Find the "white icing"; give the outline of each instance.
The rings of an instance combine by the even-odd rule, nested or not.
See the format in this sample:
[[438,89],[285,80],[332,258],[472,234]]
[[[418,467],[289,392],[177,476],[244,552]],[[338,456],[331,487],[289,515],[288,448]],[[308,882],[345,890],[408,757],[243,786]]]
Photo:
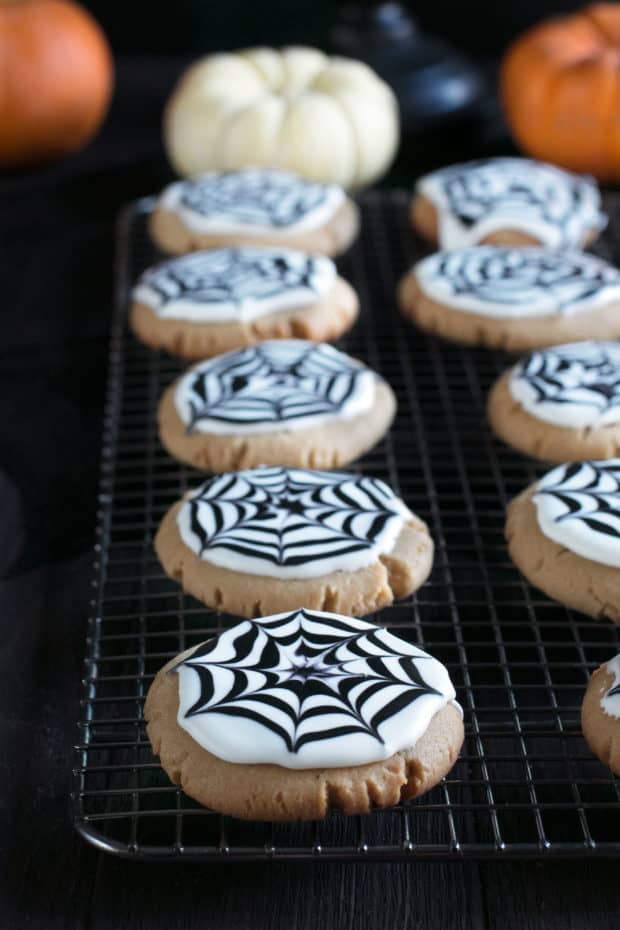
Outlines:
[[353,572],[365,567],[392,550],[409,511],[385,483],[373,478],[342,473],[273,467],[262,467],[213,477],[185,498],[178,512],[177,523],[183,543],[205,561],[234,571],[283,579],[311,578],[337,571]]
[[317,427],[336,420],[347,421],[372,409],[375,397],[377,376],[369,369],[350,357],[328,345],[301,340],[271,340],[202,362],[190,369],[179,381],[174,393],[175,405],[180,418],[190,432],[229,435],[286,432]]
[[614,567],[620,567],[620,458],[604,460],[578,462],[561,465],[547,473],[538,483],[533,497],[539,526],[544,535],[586,559]]
[[415,264],[414,273],[423,292],[435,301],[462,311],[498,318],[530,318],[580,313],[594,310],[620,298],[620,272],[604,260],[586,253],[534,248],[510,248],[487,246],[477,246],[468,248],[436,253]]
[[613,675],[613,681],[611,685],[605,692],[601,698],[600,703],[602,708],[606,714],[615,717],[620,718],[620,653],[617,656],[607,662],[605,666],[605,671],[609,674]]
[[450,702],[455,704],[455,692],[445,666],[416,646],[371,623],[337,614],[300,610],[242,622],[198,648],[172,670],[179,678],[178,723],[199,745],[224,761],[242,764],[273,764],[292,769],[345,767],[380,761],[411,747],[424,735],[434,715]]
[[477,244],[489,235],[500,230],[515,230],[532,236],[542,244],[551,247],[578,247],[584,244],[589,233],[605,227],[606,219],[602,212],[598,188],[591,178],[574,174],[545,163],[516,158],[497,158],[454,165],[424,176],[417,184],[417,192],[432,202],[438,212],[439,243],[442,249],[453,249]]
[[253,236],[272,236],[276,233],[293,234],[314,230],[328,224],[344,201],[344,191],[338,186],[321,184],[278,169],[249,168],[235,172],[211,172],[193,179],[172,183],[162,192],[159,203],[160,208],[176,212],[182,219],[186,226],[199,233],[229,235],[249,233]]
[[196,252],[166,261],[144,272],[132,293],[133,300],[148,305],[161,319],[179,319],[197,323],[248,322],[268,314],[312,305],[330,292],[338,274],[334,263],[327,257],[307,254],[297,250],[267,247],[238,247]]
[[620,422],[620,344],[612,342],[579,342],[532,352],[515,367],[509,380],[509,390],[512,398],[518,402],[528,414],[540,420],[570,429],[597,428],[612,425]]

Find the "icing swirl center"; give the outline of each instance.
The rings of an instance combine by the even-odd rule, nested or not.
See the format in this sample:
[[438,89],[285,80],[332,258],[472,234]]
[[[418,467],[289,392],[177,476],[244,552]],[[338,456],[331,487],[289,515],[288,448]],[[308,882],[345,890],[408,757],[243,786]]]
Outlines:
[[388,486],[378,479],[350,474],[289,468],[261,467],[219,476],[209,480],[183,500],[176,521],[183,542],[202,559],[231,570],[283,579],[311,578],[337,571],[355,571],[368,565],[392,549],[409,511]]
[[433,716],[456,696],[445,667],[422,650],[378,626],[355,618],[303,609],[256,620],[247,620],[200,646],[172,669],[179,677],[179,701],[178,722],[200,745],[220,758],[237,763],[269,763],[295,769],[359,765],[385,759],[399,751],[413,746],[426,730]]

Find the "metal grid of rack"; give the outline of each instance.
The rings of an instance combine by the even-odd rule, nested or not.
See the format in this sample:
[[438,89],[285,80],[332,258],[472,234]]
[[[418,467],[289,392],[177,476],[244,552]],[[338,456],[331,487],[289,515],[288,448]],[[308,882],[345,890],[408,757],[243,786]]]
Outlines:
[[[617,629],[610,623],[593,621],[551,602],[525,582],[508,559],[502,533],[506,502],[545,469],[511,451],[491,436],[484,419],[485,392],[509,361],[499,353],[457,347],[421,333],[399,316],[394,297],[396,281],[420,251],[408,227],[405,192],[370,193],[362,197],[363,227],[361,237],[339,266],[361,295],[360,323],[340,342],[343,349],[365,360],[389,380],[400,402],[391,434],[355,467],[387,480],[428,524],[437,546],[431,580],[414,596],[370,617],[427,649],[448,666],[464,708],[467,734],[461,757],[450,775],[428,795],[390,810],[350,819],[335,813],[320,823],[288,824],[245,823],[204,810],[171,785],[152,754],[142,719],[143,699],[155,672],[171,657],[237,621],[204,607],[164,576],[152,549],[152,537],[165,510],[201,476],[167,456],[157,438],[156,409],[161,392],[184,367],[179,360],[146,349],[126,329],[128,290],[138,273],[157,258],[145,232],[150,200],[139,201],[126,212],[120,225],[116,314],[113,330],[104,440],[93,610],[89,629],[73,799],[75,825],[83,835],[100,848],[128,857],[152,859],[249,860],[337,859],[348,860],[526,856],[530,857],[608,856],[620,854],[620,783],[590,753],[580,733],[579,708],[590,671],[619,650]],[[601,242],[602,254],[615,254],[613,230],[620,230],[620,215]]]

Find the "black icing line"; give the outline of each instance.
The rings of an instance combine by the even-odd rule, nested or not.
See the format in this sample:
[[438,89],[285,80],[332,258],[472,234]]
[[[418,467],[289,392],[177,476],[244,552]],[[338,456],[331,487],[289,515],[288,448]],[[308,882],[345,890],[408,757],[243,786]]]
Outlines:
[[181,206],[205,217],[212,216],[222,220],[241,224],[283,228],[293,225],[322,206],[327,200],[328,190],[325,186],[286,174],[275,172],[250,171],[246,172],[230,172],[183,183],[179,202]]
[[277,348],[258,346],[225,356],[196,372],[189,388],[189,404],[190,416],[186,432],[191,433],[202,419],[235,425],[284,424],[291,420],[327,415],[339,415],[354,393],[361,377],[368,370],[340,355],[335,358],[324,346],[303,347],[296,353],[287,348],[288,359],[278,356]]
[[[200,656],[194,654],[182,663],[194,669],[199,676],[200,696],[186,712],[185,718],[213,713],[251,720],[265,727],[281,739],[289,752],[298,752],[306,745],[357,733],[366,735],[383,744],[379,726],[426,694],[441,694],[426,682],[417,663],[432,658],[425,654],[414,656],[398,653],[384,641],[386,634],[381,628],[359,629],[340,620],[338,629],[334,632],[331,617],[326,624],[323,617],[302,610],[282,617],[268,624],[249,620],[239,625],[239,634],[234,643],[235,652],[231,661],[208,663],[198,661],[208,657],[210,650]],[[213,673],[219,668],[227,670],[233,677],[232,685],[225,696],[214,701]],[[384,704],[369,717],[368,704],[381,691],[389,692]],[[261,635],[267,640],[258,660],[250,665],[248,661]],[[300,661],[289,668],[281,647],[293,648]],[[295,634],[278,637],[280,629],[286,628],[294,618],[299,622]],[[268,712],[271,708],[286,717],[287,726],[279,725]],[[250,687],[249,671],[262,675],[260,687]],[[401,677],[395,676],[385,660],[397,659]],[[329,717],[348,717],[348,723],[329,726]],[[318,727],[300,732],[302,725],[313,719],[317,720]],[[322,634],[309,627],[308,621],[326,630]],[[364,672],[357,670],[360,660],[367,662]],[[322,702],[317,706],[305,706],[310,699]],[[283,695],[289,694],[294,700],[290,703]]]
[[[258,469],[252,474],[219,476],[205,483],[186,503],[190,510],[190,529],[198,541],[200,554],[214,548],[282,567],[293,567],[344,556],[371,548],[389,520],[398,518],[399,514],[391,505],[396,499],[386,486],[382,486],[374,479],[358,476],[283,469]],[[308,538],[297,541],[289,538],[300,529],[308,530]],[[351,497],[345,489],[349,483],[356,487],[356,498]],[[278,526],[268,525],[276,516],[280,518]],[[212,525],[211,530],[206,530],[207,515]]]

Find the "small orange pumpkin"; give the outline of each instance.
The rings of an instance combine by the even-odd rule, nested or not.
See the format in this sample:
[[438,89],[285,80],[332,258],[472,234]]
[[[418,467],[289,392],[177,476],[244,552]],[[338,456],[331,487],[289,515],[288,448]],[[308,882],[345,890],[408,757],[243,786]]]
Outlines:
[[113,80],[112,57],[104,34],[90,14],[71,0],[0,0],[0,163],[6,165],[33,164],[74,150],[85,144],[98,130],[109,106]]
[[603,181],[620,181],[620,3],[596,3],[568,16],[552,19],[535,26],[518,38],[505,54],[501,71],[501,94],[506,115],[516,141],[531,156],[580,172],[589,172]]

